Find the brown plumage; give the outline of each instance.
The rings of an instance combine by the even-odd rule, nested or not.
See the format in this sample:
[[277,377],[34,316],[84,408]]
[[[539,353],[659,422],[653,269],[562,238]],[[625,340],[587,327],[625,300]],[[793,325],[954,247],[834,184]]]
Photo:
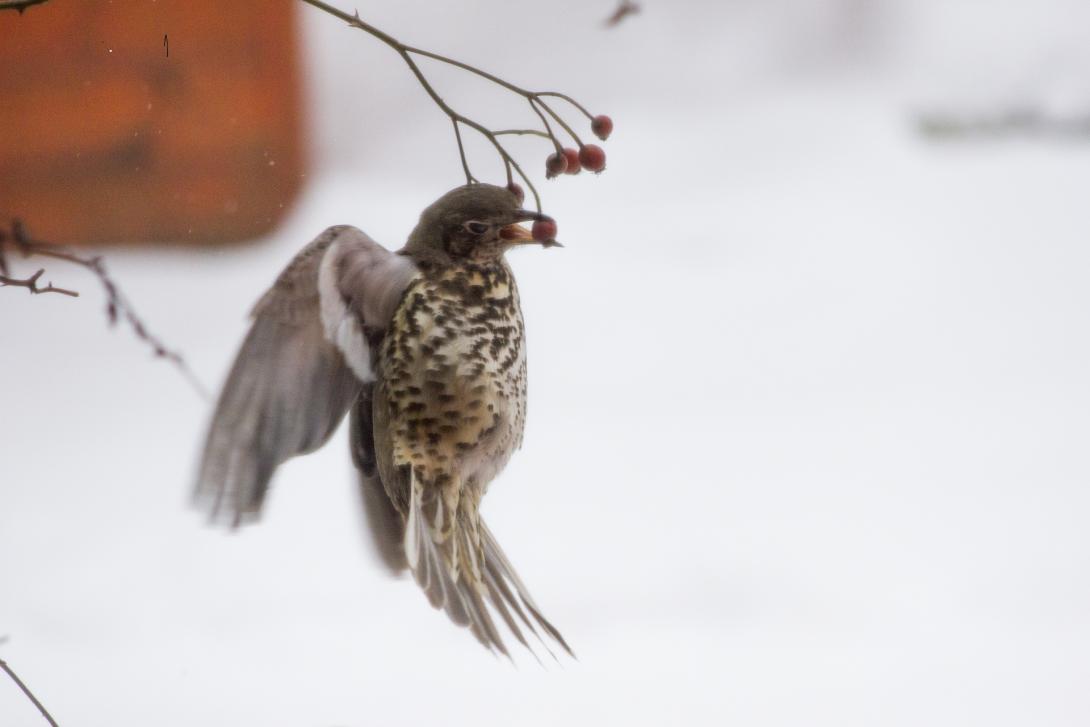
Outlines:
[[476,184],[454,189],[425,210],[404,249],[392,254],[352,226],[331,227],[297,255],[254,309],[254,321],[224,387],[208,435],[195,493],[216,519],[225,518],[235,525],[258,516],[274,469],[290,457],[315,450],[327,440],[350,407],[351,445],[372,536],[384,563],[393,573],[409,568],[432,604],[469,629],[487,647],[508,654],[491,612],[497,613],[512,634],[529,648],[521,627],[544,633],[570,653],[562,636],[543,616],[478,513],[479,504],[490,483],[521,443],[526,410],[526,365],[523,322],[515,280],[502,255],[510,246],[536,242],[518,222],[544,217],[518,208],[516,197],[500,187]]

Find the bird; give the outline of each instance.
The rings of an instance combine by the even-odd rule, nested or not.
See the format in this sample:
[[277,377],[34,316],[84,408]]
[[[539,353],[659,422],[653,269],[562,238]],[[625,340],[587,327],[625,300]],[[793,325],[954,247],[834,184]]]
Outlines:
[[[253,308],[250,326],[221,391],[208,430],[194,488],[194,500],[214,520],[236,527],[259,519],[275,469],[290,458],[318,450],[348,416],[351,455],[357,469],[367,524],[382,563],[395,575],[409,570],[430,601],[492,652],[511,657],[491,612],[495,612],[518,642],[534,653],[523,630],[533,633],[550,654],[549,641],[575,656],[562,635],[544,616],[479,513],[481,499],[523,439],[527,392],[524,324],[516,281],[504,255],[510,248],[535,244],[557,246],[553,218],[521,208],[521,199],[507,188],[476,182],[452,189],[424,210],[402,249],[391,252],[353,225],[330,226],[295,256]],[[545,231],[540,241],[521,223],[531,221]]]

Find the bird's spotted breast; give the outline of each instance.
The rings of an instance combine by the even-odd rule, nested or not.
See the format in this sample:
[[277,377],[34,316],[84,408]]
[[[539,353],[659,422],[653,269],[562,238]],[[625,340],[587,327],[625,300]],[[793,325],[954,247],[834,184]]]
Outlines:
[[411,464],[439,484],[448,482],[456,488],[473,481],[483,490],[521,442],[525,415],[526,375],[523,323],[515,281],[505,262],[489,265],[463,265],[424,274],[408,289],[390,325],[381,354],[382,375],[386,385],[395,465]]

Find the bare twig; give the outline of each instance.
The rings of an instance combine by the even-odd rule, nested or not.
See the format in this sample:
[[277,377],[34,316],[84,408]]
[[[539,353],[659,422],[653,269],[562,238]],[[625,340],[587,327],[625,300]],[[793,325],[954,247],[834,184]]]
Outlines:
[[47,2],[49,0],[0,0],[0,11],[5,10],[14,10],[21,14],[29,7]]
[[594,116],[583,106],[576,101],[571,97],[562,93],[549,91],[551,92],[541,92],[537,93],[538,98],[546,96],[559,98],[566,101],[575,107],[589,119],[593,120]]
[[44,269],[40,269],[30,277],[23,279],[18,279],[10,277],[6,275],[0,274],[0,287],[12,286],[23,287],[27,288],[31,294],[51,293],[56,293],[78,298],[79,293],[71,290],[55,287],[51,282],[44,288],[37,287],[37,281],[45,273]]
[[59,727],[57,723],[53,718],[48,711],[31,691],[4,660],[0,657],[0,667],[15,683],[33,704],[52,727]]
[[[542,109],[582,148],[582,142],[567,123],[542,100],[542,96],[555,96],[568,101],[589,118],[593,118],[586,109],[566,95],[555,92],[538,92],[528,90],[469,64],[423,49],[407,45],[361,19],[357,13],[349,14],[320,0],[302,0],[307,3],[342,20],[352,27],[362,30],[386,44],[398,53],[430,98],[452,121],[460,158],[467,182],[471,184],[478,182],[470,171],[460,132],[460,125],[474,129],[490,142],[505,165],[508,184],[512,183],[514,171],[524,180],[534,197],[539,212],[542,204],[537,189],[516,161],[497,138],[502,135],[523,134],[540,136],[550,140],[559,153],[562,146]],[[453,109],[436,91],[418,65],[413,56],[426,58],[456,67],[481,77],[509,91],[525,98],[543,125],[544,131],[533,129],[494,131]]]
[[1030,106],[1019,106],[988,113],[967,113],[935,111],[919,115],[915,120],[918,133],[931,140],[992,139],[1019,136],[1065,138],[1085,138],[1090,135],[1090,113],[1057,116],[1043,109]]
[[451,118],[457,143],[461,162],[464,172],[468,182],[472,183],[476,181],[470,171],[466,157],[464,147],[461,136],[458,120]]
[[208,393],[190,369],[180,353],[166,347],[158,337],[150,333],[130,303],[107,272],[102,257],[84,257],[62,246],[33,239],[20,221],[16,220],[12,222],[10,234],[0,228],[0,287],[7,286],[25,287],[32,293],[52,292],[75,297],[79,295],[76,291],[54,287],[51,282],[46,288],[38,288],[37,282],[43,273],[43,268],[25,280],[10,277],[4,250],[5,244],[10,241],[14,249],[24,257],[46,257],[61,260],[87,269],[98,279],[106,295],[106,312],[108,321],[111,326],[122,320],[130,327],[135,335],[150,346],[155,356],[170,361],[182,374],[203,398],[208,398]]
[[[557,122],[575,141],[581,149],[584,145],[578,136],[566,122],[540,97],[536,97],[536,101],[548,114],[554,118]],[[544,116],[541,121],[545,121]]]
[[641,9],[639,5],[629,0],[621,0],[618,6],[615,10],[604,22],[605,27],[614,27],[618,25],[626,18],[630,15],[637,14]]
[[553,138],[550,135],[542,131],[534,129],[509,129],[492,132],[495,136],[508,135],[534,135],[549,139]]
[[547,119],[542,113],[537,104],[544,104],[538,99],[535,103],[535,99],[530,98],[529,103],[533,111],[539,118],[545,128],[545,132],[548,137],[553,143],[556,154],[563,154],[563,149],[562,145],[554,133]]

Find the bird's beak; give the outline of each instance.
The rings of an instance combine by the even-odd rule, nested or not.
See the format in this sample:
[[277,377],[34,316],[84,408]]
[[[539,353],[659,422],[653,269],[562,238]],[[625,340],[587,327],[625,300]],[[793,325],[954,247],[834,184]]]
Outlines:
[[553,240],[546,241],[536,240],[531,231],[517,222],[530,221],[552,221],[549,216],[529,210],[519,209],[514,214],[516,222],[508,225],[501,228],[499,234],[500,238],[515,244],[541,244],[546,247],[564,247],[560,243]]
[[500,229],[499,236],[506,241],[516,244],[527,244],[535,242],[530,230],[516,223],[504,226]]

